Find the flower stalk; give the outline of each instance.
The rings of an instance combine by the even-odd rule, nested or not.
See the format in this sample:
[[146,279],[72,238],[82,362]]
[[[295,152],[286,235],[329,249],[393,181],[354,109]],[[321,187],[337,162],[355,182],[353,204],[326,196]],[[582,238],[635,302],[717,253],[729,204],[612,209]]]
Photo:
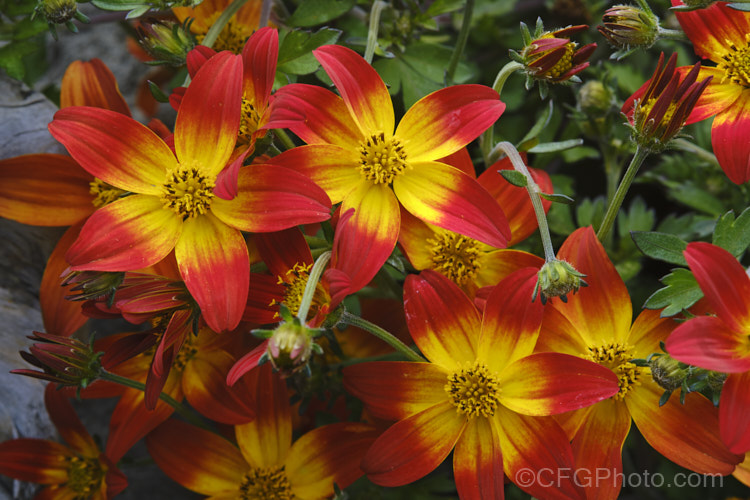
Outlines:
[[340,317],[340,324],[344,324],[354,326],[362,329],[382,340],[399,352],[405,356],[411,361],[420,362],[425,362],[427,360],[410,348],[389,332],[378,326],[358,316],[352,314],[345,310]]

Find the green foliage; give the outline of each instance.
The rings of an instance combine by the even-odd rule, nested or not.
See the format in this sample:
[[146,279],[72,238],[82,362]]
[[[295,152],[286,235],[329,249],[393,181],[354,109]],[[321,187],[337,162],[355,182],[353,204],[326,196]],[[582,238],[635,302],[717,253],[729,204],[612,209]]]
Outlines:
[[282,31],[280,35],[279,58],[277,72],[295,75],[303,75],[315,72],[318,68],[319,64],[312,53],[313,50],[321,46],[335,43],[342,33],[337,29],[322,28],[314,33],[300,30]]
[[687,264],[682,252],[686,249],[687,243],[678,237],[667,233],[631,231],[631,235],[637,247],[646,256],[669,263],[686,266]]
[[349,11],[355,4],[355,0],[306,0],[301,3],[290,17],[286,21],[289,26],[296,27],[309,27],[319,25],[335,19]]
[[734,212],[730,211],[717,220],[713,236],[713,244],[720,246],[731,253],[736,257],[740,257],[750,245],[750,208],[743,211],[735,220]]
[[661,279],[662,283],[667,286],[654,292],[647,300],[643,307],[650,309],[664,309],[661,313],[661,317],[669,317],[679,313],[684,309],[688,308],[697,302],[703,295],[701,290],[692,273],[686,269],[679,268]]

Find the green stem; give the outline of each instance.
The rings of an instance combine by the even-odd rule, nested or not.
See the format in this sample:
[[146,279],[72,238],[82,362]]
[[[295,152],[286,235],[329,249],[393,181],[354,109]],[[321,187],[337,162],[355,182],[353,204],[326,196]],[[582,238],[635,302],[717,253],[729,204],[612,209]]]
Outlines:
[[660,26],[658,26],[658,39],[664,39],[682,41],[688,41],[689,39],[682,30],[667,29]]
[[610,204],[614,197],[622,171],[622,166],[615,149],[605,144],[602,148],[602,152],[606,181],[607,202]]
[[324,270],[331,256],[331,252],[327,251],[319,256],[315,262],[311,270],[306,284],[304,293],[298,311],[297,316],[304,324],[306,321],[307,315],[311,306],[317,285]]
[[426,360],[389,332],[378,326],[358,316],[352,314],[347,311],[343,311],[340,322],[360,328],[372,334],[382,340],[412,361],[419,362],[425,362]]
[[287,133],[282,129],[274,129],[274,133],[279,140],[280,140],[287,150],[295,147],[294,143]]
[[467,43],[472,19],[474,6],[474,0],[466,0],[464,11],[464,15],[461,28],[458,37],[457,42],[447,69],[445,79],[447,87],[448,86],[452,85],[455,73]]
[[207,32],[201,44],[208,47],[212,47],[221,32],[229,21],[248,0],[234,0],[221,14]]
[[261,7],[261,10],[259,20],[259,28],[267,26],[269,21],[271,9],[272,3],[273,5],[273,0],[263,0]]
[[374,0],[370,14],[369,25],[366,48],[364,58],[369,63],[371,63],[373,58],[377,42],[379,26],[381,14],[383,9],[387,4],[380,0]]
[[600,241],[604,241],[612,228],[618,212],[631,185],[640,167],[649,153],[649,150],[638,146],[635,153],[615,194],[609,205],[601,225],[596,235]]
[[541,190],[535,182],[519,153],[511,143],[504,141],[497,144],[493,150],[493,152],[498,149],[503,151],[510,160],[515,170],[523,174],[526,178],[527,183],[526,188],[534,210],[537,219],[545,256],[545,261],[549,262],[556,260],[556,258],[543,205],[539,194]]
[[[513,61],[511,61],[504,66],[497,75],[493,84],[493,89],[500,94],[509,76],[515,72],[524,68],[523,64]],[[480,141],[480,145],[486,166],[488,161],[490,151],[493,147],[494,137],[494,125],[488,128],[481,136]]]
[[[204,423],[206,422],[179,402],[164,392],[160,392],[159,398],[173,408],[177,414],[183,417],[186,421],[195,426],[214,433],[216,432]],[[146,388],[145,384],[116,374],[102,369],[99,375],[101,379],[145,392]]]

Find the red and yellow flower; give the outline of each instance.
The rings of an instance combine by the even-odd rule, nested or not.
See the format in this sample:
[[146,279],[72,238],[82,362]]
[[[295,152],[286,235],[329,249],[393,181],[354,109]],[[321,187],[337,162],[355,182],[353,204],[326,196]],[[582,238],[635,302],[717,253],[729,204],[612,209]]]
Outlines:
[[[249,0],[243,4],[239,10],[231,17],[218,36],[212,47],[219,51],[227,50],[239,55],[247,40],[259,26],[262,4],[262,0]],[[173,7],[172,11],[177,19],[182,23],[192,17],[190,28],[199,43],[203,41],[208,31],[230,4],[230,0],[205,0],[195,7]]]
[[214,196],[217,175],[226,165],[234,149],[241,119],[242,64],[240,58],[225,51],[205,62],[186,92],[177,117],[174,138],[174,153],[166,142],[141,124],[116,113],[96,108],[73,107],[60,110],[48,128],[86,170],[110,184],[132,193],[96,211],[88,220],[66,256],[72,270],[124,271],[138,269],[157,263],[174,249],[181,275],[208,325],[215,331],[231,330],[239,323],[246,303],[250,265],[247,247],[241,231],[275,231],[303,223],[318,222],[329,217],[330,203],[323,191],[303,175],[283,168],[258,165],[239,171],[239,194],[230,201]]
[[[412,337],[422,352],[431,362],[375,362],[358,364],[344,369],[344,383],[347,390],[362,399],[375,417],[398,421],[380,436],[364,457],[361,467],[373,482],[387,486],[403,485],[421,478],[436,468],[454,448],[453,469],[460,498],[503,498],[503,470],[512,479],[527,467],[535,471],[573,467],[573,457],[568,438],[562,429],[549,415],[580,408],[608,398],[617,392],[617,379],[609,370],[585,360],[559,353],[532,354],[543,315],[543,305],[530,300],[536,280],[536,269],[530,268],[518,271],[501,282],[490,294],[483,318],[466,295],[450,280],[433,271],[407,277],[404,294],[406,317]],[[580,497],[580,488],[569,479],[553,484],[519,485],[533,495],[542,498]]]
[[[750,181],[750,142],[747,137],[750,131],[750,12],[730,8],[726,2],[717,2],[707,8],[688,12],[678,11],[676,16],[685,33],[692,42],[697,55],[715,62],[718,66],[701,68],[698,80],[713,76],[706,90],[699,99],[687,122],[692,123],[714,116],[711,138],[714,152],[721,167],[732,182],[740,184]],[[684,5],[681,0],[672,0],[672,6]],[[687,72],[691,67],[684,67],[678,69]]]
[[621,487],[622,467],[621,450],[633,420],[648,443],[666,457],[682,466],[700,473],[730,474],[741,458],[729,451],[719,438],[717,413],[709,400],[699,393],[688,394],[684,406],[674,397],[660,407],[659,402],[664,390],[652,379],[650,368],[637,365],[633,360],[647,358],[649,354],[660,351],[660,342],[665,340],[676,324],[672,318],[660,318],[658,311],[644,310],[632,324],[632,305],[626,287],[591,228],[587,227],[575,231],[560,248],[558,255],[586,275],[588,286],[569,296],[567,302],[553,301],[547,305],[537,347],[538,352],[553,351],[567,353],[593,361],[612,371],[619,379],[619,391],[612,397],[588,408],[557,417],[571,437],[577,467],[583,471],[593,471],[605,465],[612,468],[607,481],[590,481],[580,478],[582,484],[586,481],[588,498],[616,498]]
[[750,451],[750,344],[750,279],[743,268],[733,255],[721,248],[708,243],[696,242],[688,245],[684,255],[715,316],[698,316],[687,321],[675,329],[666,341],[666,350],[676,359],[692,365],[729,374],[722,389],[719,404],[719,428],[722,441],[735,453],[744,453]]

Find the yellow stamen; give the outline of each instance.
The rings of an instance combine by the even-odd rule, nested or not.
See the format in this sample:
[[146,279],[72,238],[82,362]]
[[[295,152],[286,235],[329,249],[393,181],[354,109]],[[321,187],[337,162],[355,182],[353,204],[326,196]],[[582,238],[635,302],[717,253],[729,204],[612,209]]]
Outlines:
[[95,196],[94,200],[92,200],[92,204],[97,208],[102,207],[114,201],[126,193],[126,191],[120,189],[112,186],[97,178],[95,178],[90,184],[90,188],[89,190],[90,194]]
[[399,140],[392,137],[386,138],[383,132],[369,136],[360,146],[360,170],[366,179],[376,184],[382,183],[391,185],[395,177],[402,173],[407,168],[406,155],[403,146]]
[[445,276],[458,285],[463,285],[473,280],[476,276],[481,264],[480,260],[481,252],[478,242],[465,236],[446,231],[435,232],[432,238],[426,240],[431,245],[430,249],[432,256],[432,268]]
[[209,208],[214,195],[215,179],[204,174],[200,169],[192,167],[185,167],[181,165],[178,168],[168,173],[162,188],[162,195],[160,199],[166,208],[173,210],[185,219],[206,214]]
[[619,392],[612,397],[620,402],[633,388],[641,383],[639,379],[643,369],[632,362],[633,357],[633,348],[618,342],[616,343],[608,343],[598,346],[588,346],[588,352],[583,356],[587,359],[595,362],[610,369],[618,376]]
[[291,484],[286,474],[283,466],[279,467],[261,468],[253,468],[245,474],[240,485],[240,495],[243,500],[294,500],[296,497],[292,490]]
[[473,365],[457,370],[448,377],[448,382],[444,388],[450,397],[458,412],[464,414],[470,419],[480,415],[484,417],[492,417],[499,403],[498,395],[500,391],[498,378],[496,373],[491,373],[483,363],[476,361]]
[[99,460],[90,457],[70,456],[64,458],[68,463],[68,479],[66,486],[76,494],[75,499],[88,499],[98,491],[105,473]]
[[722,69],[725,74],[721,81],[723,83],[728,80],[744,87],[750,88],[750,33],[745,35],[746,43],[744,47],[738,47],[729,41],[725,41],[730,50],[720,58],[723,60],[718,61],[718,68]]

